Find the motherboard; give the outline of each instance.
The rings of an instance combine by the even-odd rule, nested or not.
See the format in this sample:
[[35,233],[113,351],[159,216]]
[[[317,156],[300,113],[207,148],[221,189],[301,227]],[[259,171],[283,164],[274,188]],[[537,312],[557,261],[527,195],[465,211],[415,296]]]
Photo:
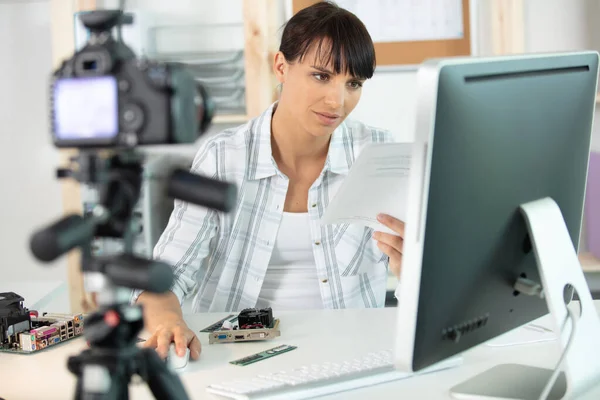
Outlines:
[[23,304],[25,299],[12,291],[5,293],[0,293],[0,352],[5,352],[29,354],[42,350],[81,336],[84,328],[84,314],[62,314],[44,313],[40,316],[38,311],[26,309]]

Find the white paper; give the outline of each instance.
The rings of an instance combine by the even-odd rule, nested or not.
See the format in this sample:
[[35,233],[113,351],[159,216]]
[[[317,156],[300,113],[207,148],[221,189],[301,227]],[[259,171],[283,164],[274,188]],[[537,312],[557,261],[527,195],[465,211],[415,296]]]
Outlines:
[[374,42],[391,42],[437,40],[460,39],[464,37],[462,0],[337,0],[337,4],[353,13],[364,23]]
[[412,143],[375,143],[364,148],[352,166],[348,175],[326,209],[321,222],[323,224],[356,223],[371,227],[377,230],[390,233],[395,233],[377,221],[377,215],[381,213],[390,215],[402,221],[406,221],[408,192],[408,180],[410,169]]

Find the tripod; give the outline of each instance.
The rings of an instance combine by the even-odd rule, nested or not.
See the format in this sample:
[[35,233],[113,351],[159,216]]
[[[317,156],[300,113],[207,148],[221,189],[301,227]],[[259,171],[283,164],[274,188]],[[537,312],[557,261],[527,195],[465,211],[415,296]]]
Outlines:
[[[98,309],[86,318],[84,334],[91,347],[68,359],[68,369],[77,376],[76,400],[128,399],[128,385],[133,375],[139,375],[148,385],[156,399],[188,399],[183,386],[176,374],[170,371],[153,349],[141,349],[136,346],[137,338],[144,325],[141,305],[129,305],[132,288],[161,293],[169,290],[173,280],[171,267],[163,263],[133,255],[134,229],[131,218],[140,194],[142,179],[142,155],[132,150],[110,154],[83,152],[74,160],[79,164],[77,169],[62,169],[58,171],[59,178],[72,177],[82,182],[95,184],[99,191],[99,202],[85,217],[74,215],[66,217],[33,235],[31,245],[34,256],[43,261],[50,261],[76,247],[82,248],[82,270],[85,274],[86,290],[97,293]],[[183,170],[177,170],[169,177],[168,194],[173,197],[228,212],[235,202],[236,186],[195,175]],[[91,243],[94,237],[115,237],[124,239],[124,252],[118,255],[99,257],[93,257]]]
[[[75,356],[70,357],[68,361],[68,369],[78,377],[75,399],[79,400],[106,399],[128,400],[128,385],[132,375],[139,375],[147,384],[156,399],[189,399],[181,382],[175,374],[169,370],[153,349],[141,349],[135,346],[137,335],[143,327],[142,310],[140,306],[133,306],[117,302],[109,304],[99,304],[99,309],[86,319],[85,334],[90,343],[90,348]],[[118,296],[119,288],[104,290],[103,294]]]

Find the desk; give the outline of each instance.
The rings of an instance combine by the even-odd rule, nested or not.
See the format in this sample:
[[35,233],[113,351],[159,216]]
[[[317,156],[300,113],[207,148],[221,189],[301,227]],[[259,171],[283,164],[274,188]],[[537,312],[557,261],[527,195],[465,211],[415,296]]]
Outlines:
[[[323,361],[334,361],[352,357],[352,352],[362,353],[393,346],[393,334],[395,327],[395,308],[360,310],[328,310],[316,312],[286,312],[275,315],[281,320],[281,337],[265,342],[209,345],[206,332],[199,335],[203,348],[200,361],[191,362],[180,376],[192,399],[216,399],[204,390],[207,385],[225,380],[253,376],[260,372],[270,372]],[[555,341],[501,348],[481,345],[465,354],[464,366],[436,373],[379,385],[323,398],[359,399],[449,399],[448,390],[453,386],[501,362],[513,362],[553,368],[559,356]],[[78,353],[84,346],[83,340],[78,339],[53,349],[34,355],[15,355],[0,353],[0,396],[8,400],[42,398],[46,400],[71,398],[76,379],[66,370],[66,357]],[[234,366],[228,362],[280,344],[298,345],[298,349],[276,357],[244,367]],[[222,313],[186,316],[190,327],[197,331],[227,315]],[[146,385],[130,385],[131,399],[152,399]],[[586,399],[600,399],[600,388],[589,394]],[[536,322],[548,327],[548,318],[544,317]],[[600,302],[596,301],[596,307],[600,313]],[[351,326],[352,332],[344,327]]]

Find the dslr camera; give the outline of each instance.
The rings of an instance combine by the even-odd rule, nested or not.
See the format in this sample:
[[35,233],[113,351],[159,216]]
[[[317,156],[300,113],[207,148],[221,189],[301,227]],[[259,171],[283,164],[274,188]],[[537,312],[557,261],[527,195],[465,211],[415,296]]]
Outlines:
[[137,145],[192,143],[209,127],[214,112],[214,105],[204,89],[185,68],[182,64],[158,62],[145,59],[137,59],[133,51],[120,40],[116,40],[111,33],[113,28],[132,23],[132,17],[126,15],[120,10],[99,10],[79,15],[89,34],[89,40],[85,46],[62,64],[52,77],[50,91],[51,126],[54,145],[59,148],[70,147],[86,148],[101,147],[133,147]]

